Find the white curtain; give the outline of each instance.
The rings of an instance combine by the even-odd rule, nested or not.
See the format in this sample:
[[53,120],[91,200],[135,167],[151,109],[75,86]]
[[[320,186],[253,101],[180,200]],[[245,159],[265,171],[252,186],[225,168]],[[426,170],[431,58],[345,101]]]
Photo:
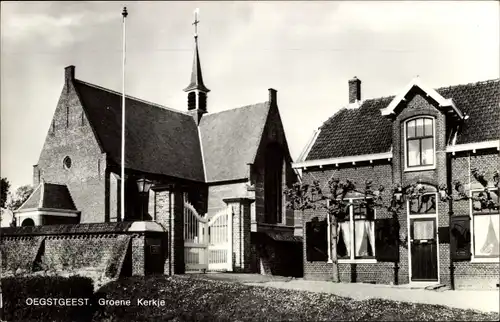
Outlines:
[[375,254],[375,243],[374,222],[367,220],[356,220],[355,223],[355,256],[369,256]]
[[347,256],[350,257],[350,239],[351,241],[350,232],[350,222],[348,221],[344,222],[342,222],[338,223],[338,227],[337,240],[338,241],[340,233],[341,230],[342,232],[343,240],[347,250]]
[[367,256],[367,241],[366,236],[365,221],[363,220],[357,220],[354,222],[355,238],[355,256]]
[[474,215],[474,246],[475,256],[492,257],[499,256],[500,241],[499,240],[499,229],[500,225],[499,219],[500,215]]
[[365,226],[370,243],[371,250],[371,254],[374,255],[375,255],[375,232],[374,221],[366,221],[365,224]]

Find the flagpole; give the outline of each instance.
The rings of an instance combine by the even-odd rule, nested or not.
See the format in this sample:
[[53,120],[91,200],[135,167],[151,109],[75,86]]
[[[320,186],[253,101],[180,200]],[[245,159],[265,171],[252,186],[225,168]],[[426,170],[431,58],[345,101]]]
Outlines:
[[125,118],[125,73],[126,51],[126,24],[125,22],[128,15],[127,9],[125,6],[122,13],[123,19],[123,54],[122,77],[122,118],[121,141],[121,188],[120,195],[121,207],[120,209],[121,221],[125,221]]

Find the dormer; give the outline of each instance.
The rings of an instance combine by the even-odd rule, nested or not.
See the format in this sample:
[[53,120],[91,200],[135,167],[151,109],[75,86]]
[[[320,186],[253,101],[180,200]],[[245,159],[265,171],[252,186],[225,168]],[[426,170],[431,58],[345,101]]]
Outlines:
[[413,79],[410,82],[391,102],[386,108],[381,109],[381,114],[390,118],[394,118],[400,111],[405,102],[407,102],[412,98],[412,94],[417,90],[421,92],[425,98],[434,102],[434,106],[445,114],[449,118],[455,121],[462,121],[465,117],[462,111],[459,110],[451,98],[447,99],[440,95],[437,91],[423,83],[418,76]]

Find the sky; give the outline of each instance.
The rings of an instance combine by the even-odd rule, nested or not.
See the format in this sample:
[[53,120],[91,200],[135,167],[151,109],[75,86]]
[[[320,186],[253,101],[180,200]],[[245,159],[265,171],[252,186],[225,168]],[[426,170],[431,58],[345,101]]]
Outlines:
[[495,1],[435,1],[425,2],[395,1],[315,1],[233,2],[229,1],[183,2],[49,2],[9,2],[1,1],[1,177],[7,177],[13,188],[32,183],[32,166],[37,162],[63,86],[64,66],[76,65],[76,78],[121,92],[122,72],[122,7],[127,5],[127,94],[179,110],[187,110],[186,94],[181,90],[189,84],[193,53],[193,11],[199,7],[199,49],[205,85],[212,90],[208,95],[208,111],[215,112],[266,101],[269,87],[278,90],[278,103],[292,157],[295,161],[313,133],[323,122],[348,103],[348,80],[356,75],[362,82],[362,99],[395,95],[416,76],[433,88],[499,78],[500,65],[499,3]]

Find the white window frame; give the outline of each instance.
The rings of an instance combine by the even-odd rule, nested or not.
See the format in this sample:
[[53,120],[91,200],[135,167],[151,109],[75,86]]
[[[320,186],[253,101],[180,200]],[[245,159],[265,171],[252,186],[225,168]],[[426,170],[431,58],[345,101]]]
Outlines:
[[[436,168],[436,118],[430,115],[420,115],[404,120],[404,133],[403,137],[404,149],[404,171],[407,172],[427,170],[431,170]],[[412,121],[420,118],[425,119],[425,118],[432,119],[433,133],[433,165],[424,165],[408,167],[408,142],[407,127],[408,123]]]
[[[474,225],[473,201],[471,198],[469,202],[470,212],[469,211],[470,216],[471,242],[471,250],[470,248],[471,256],[471,263],[498,263],[500,259],[500,256],[496,257],[476,257],[474,251],[475,243],[474,232],[475,234]],[[474,192],[481,192],[485,189],[471,189],[468,196],[472,197]],[[490,191],[493,190],[497,192],[497,194],[500,193],[499,189],[495,187],[487,187]],[[500,210],[499,215],[500,217]]]
[[[351,255],[349,259],[346,258],[338,259],[338,263],[355,263],[359,264],[366,263],[377,263],[376,257],[372,258],[355,258],[355,243],[351,242],[350,249],[351,247],[350,253]],[[357,200],[363,200],[363,197],[359,197],[355,198],[345,198],[344,201],[348,201],[350,204],[349,209],[350,229],[351,233],[354,232],[354,222],[353,218],[354,214],[352,201]],[[330,217],[327,213],[327,236],[328,244],[327,242],[328,248],[328,263],[332,263],[331,250],[331,228]],[[372,209],[374,210],[374,216],[373,221],[375,222],[376,217],[377,213],[376,209]],[[373,199],[372,197],[367,199]],[[372,246],[375,248],[375,245]]]

